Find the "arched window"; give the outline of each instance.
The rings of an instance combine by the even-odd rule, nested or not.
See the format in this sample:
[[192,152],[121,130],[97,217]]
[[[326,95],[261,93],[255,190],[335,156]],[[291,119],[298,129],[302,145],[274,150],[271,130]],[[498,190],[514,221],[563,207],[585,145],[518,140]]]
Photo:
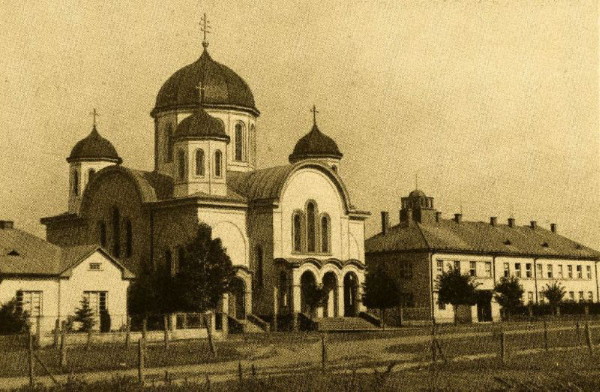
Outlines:
[[178,176],[179,180],[184,180],[185,178],[186,165],[185,164],[185,153],[183,150],[179,150],[177,156],[177,164]]
[[302,251],[302,217],[299,213],[295,213],[293,216],[293,250],[297,252]]
[[181,267],[185,262],[185,251],[183,246],[179,246],[177,249],[177,262],[175,268],[175,273],[178,273]]
[[174,273],[173,267],[172,254],[170,249],[166,249],[164,254],[165,256],[165,264],[166,268],[170,275],[173,275]]
[[263,250],[262,248],[259,244],[256,248],[256,281],[258,289],[263,287],[264,272],[263,257]]
[[222,173],[222,152],[219,150],[218,149],[215,153],[215,167],[214,172],[216,177],[221,177]]
[[168,124],[165,130],[165,144],[164,142],[165,149],[165,161],[168,162],[172,162],[173,160],[173,126],[172,124]]
[[113,207],[112,212],[112,225],[113,255],[118,258],[120,255],[120,213],[118,207]]
[[235,126],[235,160],[238,161],[243,161],[244,159],[244,128],[242,123],[237,123]]
[[324,214],[321,218],[321,252],[324,253],[329,253],[330,251],[330,221],[328,216]]
[[125,223],[125,229],[126,243],[125,256],[127,257],[131,257],[133,252],[133,239],[132,224],[130,220],[126,218]]
[[249,160],[252,164],[256,164],[256,133],[255,126],[253,123],[250,127],[250,146],[251,156]]
[[205,172],[204,153],[205,152],[201,149],[197,149],[195,155],[195,174],[198,176],[204,176]]
[[98,222],[98,234],[100,246],[101,245],[104,249],[107,245],[107,240],[106,225],[103,221],[99,221],[101,222]]
[[79,196],[79,175],[77,171],[74,171],[73,174],[73,194],[77,196],[78,194]]
[[306,222],[307,230],[307,252],[316,252],[316,239],[317,241],[316,232],[316,208],[315,203],[311,201],[307,205],[306,212],[306,216],[307,224]]

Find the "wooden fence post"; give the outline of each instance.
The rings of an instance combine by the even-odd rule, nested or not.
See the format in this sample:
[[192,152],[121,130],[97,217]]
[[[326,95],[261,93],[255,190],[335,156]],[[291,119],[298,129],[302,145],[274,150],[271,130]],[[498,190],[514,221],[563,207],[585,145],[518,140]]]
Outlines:
[[279,294],[277,286],[273,286],[273,316],[272,331],[277,333],[278,329],[278,319],[279,301],[278,294]]
[[65,369],[67,365],[66,341],[67,329],[67,325],[66,321],[63,321],[61,330],[60,347],[60,368]]
[[141,384],[145,383],[144,382],[144,340],[145,339],[141,338],[138,341],[138,379]]
[[164,329],[164,343],[165,349],[168,349],[169,347],[169,328],[168,315],[164,315],[163,317]]
[[239,382],[242,382],[243,378],[243,371],[241,361],[239,361],[238,364],[238,378]]
[[58,348],[59,347],[60,329],[60,323],[59,319],[56,319],[55,321],[55,325],[53,333],[53,346],[54,348]]
[[590,354],[590,356],[593,352],[593,347],[591,333],[588,322],[586,320],[585,327],[586,340]]
[[327,362],[327,348],[325,335],[324,334],[321,338],[321,359],[322,369],[323,371],[326,370]]
[[29,384],[32,389],[35,381],[34,378],[34,343],[33,338],[34,340],[30,327],[28,330],[28,360],[29,380]]
[[547,352],[549,350],[548,337],[548,330],[547,323],[545,320],[543,323],[544,328],[543,332],[544,344],[544,348]]
[[127,317],[126,326],[125,345],[126,350],[128,350],[130,345],[130,337],[131,321],[131,317],[129,316]]
[[432,325],[431,334],[431,346],[432,358],[432,362],[435,363],[437,362],[437,352],[436,343],[435,328],[435,324]]
[[506,336],[504,331],[501,331],[500,334],[500,353],[502,364],[505,364],[506,362]]

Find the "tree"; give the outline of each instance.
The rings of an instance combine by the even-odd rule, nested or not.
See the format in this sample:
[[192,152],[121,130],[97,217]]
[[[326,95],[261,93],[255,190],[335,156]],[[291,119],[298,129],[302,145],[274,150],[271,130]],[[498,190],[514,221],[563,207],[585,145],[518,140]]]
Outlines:
[[17,334],[26,331],[28,327],[27,322],[27,313],[22,311],[18,306],[16,298],[14,298],[0,307],[0,334]]
[[461,274],[458,269],[451,269],[451,270],[443,273],[438,279],[438,303],[449,304],[453,306],[455,318],[455,323],[457,323],[457,311],[459,306],[463,305],[472,306],[477,303],[477,298],[476,287],[481,284],[476,283],[474,277],[468,274]]
[[142,268],[134,281],[129,288],[128,299],[128,309],[131,314],[147,317],[153,314],[159,314],[168,313],[174,310],[176,301],[174,290],[174,283],[170,271],[168,271],[166,266],[160,266],[154,269],[147,263],[143,263]]
[[542,290],[542,294],[549,302],[553,309],[561,303],[566,292],[565,288],[561,284],[556,281],[546,284],[546,287]]
[[309,307],[310,318],[312,319],[316,309],[321,306],[324,306],[326,300],[328,296],[328,289],[323,284],[319,285],[313,282],[305,286],[302,295],[304,296],[306,305]]
[[495,293],[494,297],[504,311],[507,318],[510,318],[510,313],[518,307],[522,305],[522,298],[524,290],[517,277],[502,277],[498,283],[496,284],[494,289]]
[[365,277],[363,304],[369,308],[379,309],[382,319],[381,324],[384,329],[385,323],[385,313],[386,309],[395,307],[400,305],[401,300],[400,289],[395,279],[386,273],[383,264],[379,263],[372,271],[368,271]]
[[89,304],[89,299],[84,296],[80,302],[80,306],[75,312],[75,316],[74,321],[79,322],[81,325],[79,330],[85,332],[90,331],[94,326],[96,322],[95,320],[94,313]]
[[200,224],[195,237],[190,244],[184,247],[183,258],[180,262],[180,268],[174,280],[175,284],[178,311],[203,312],[216,309],[218,303],[224,293],[228,291],[229,285],[235,274],[230,257],[226,253],[219,238],[213,239],[210,227],[204,224]]

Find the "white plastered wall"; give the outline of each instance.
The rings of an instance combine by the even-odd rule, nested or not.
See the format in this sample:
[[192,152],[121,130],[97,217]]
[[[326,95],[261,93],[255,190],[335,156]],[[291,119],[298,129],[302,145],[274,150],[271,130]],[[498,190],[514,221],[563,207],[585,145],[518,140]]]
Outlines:
[[234,266],[243,266],[249,268],[249,247],[246,226],[246,214],[245,210],[239,210],[213,209],[204,207],[198,210],[198,217],[199,221],[207,224],[212,228],[212,237],[221,239],[223,245],[227,250],[227,254],[229,255]]

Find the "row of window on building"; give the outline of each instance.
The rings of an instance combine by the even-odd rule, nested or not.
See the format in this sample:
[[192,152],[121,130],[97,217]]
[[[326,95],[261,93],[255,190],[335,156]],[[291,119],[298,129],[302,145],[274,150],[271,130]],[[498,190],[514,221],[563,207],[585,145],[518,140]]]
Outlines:
[[[565,269],[563,264],[546,264],[545,269],[543,264],[536,262],[535,267],[536,278],[543,279],[581,279],[592,280],[592,267],[589,265],[585,266],[585,271],[582,264],[575,265],[567,264]],[[504,270],[503,276],[508,277],[512,275],[518,278],[533,278],[533,263],[514,263],[514,266],[512,270],[509,262],[505,262],[503,266]]]
[[[235,161],[243,162],[248,160],[246,134],[244,123],[239,122],[235,125],[234,140],[234,157]],[[165,158],[165,162],[172,162],[173,156],[173,146],[174,142],[173,133],[173,126],[169,125],[167,128],[167,138]],[[251,124],[251,130],[250,134],[253,138],[255,127]],[[252,140],[250,144],[254,144]]]
[[[43,299],[43,291],[28,291],[20,290],[16,292],[16,301],[17,311],[26,313],[30,317],[44,316]],[[99,315],[101,311],[106,311],[108,308],[108,291],[83,291],[83,298],[87,299],[91,310],[95,315]]]
[[[565,296],[564,300],[572,302],[593,302],[593,291],[579,291],[576,298],[576,292],[572,291],[568,291]],[[527,294],[527,303],[531,304],[535,303],[534,292],[529,291]],[[545,303],[546,299],[542,291],[538,292],[539,303]]]
[[319,214],[317,204],[313,201],[308,201],[303,212],[299,210],[294,212],[292,220],[292,232],[293,252],[318,253],[322,253],[327,254],[331,252],[331,224],[329,215],[325,213]]
[[[205,154],[203,149],[198,149],[195,151],[194,168],[194,172],[196,176],[201,177],[205,176],[206,171],[205,166]],[[187,161],[186,154],[184,150],[179,150],[177,159],[178,175],[178,180],[184,180],[186,177],[186,173]],[[214,154],[214,164],[213,173],[215,177],[220,178],[222,175],[222,153],[220,150],[216,150]]]
[[[111,248],[109,249],[107,230],[107,224],[103,221],[99,221],[97,225],[99,242],[102,247],[110,251],[115,258],[123,257],[130,258],[133,254],[133,229],[131,220],[128,218],[121,218],[120,210],[116,207],[113,207],[111,212],[112,240]],[[124,252],[122,252],[121,245],[124,244],[125,246]],[[124,236],[121,235],[122,227],[124,230]]]
[[[485,262],[469,261],[469,276],[477,277],[492,278],[492,262],[484,261]],[[437,260],[437,273],[438,277],[442,275],[444,271],[444,265],[446,265],[446,270],[449,271],[453,269],[458,271],[462,273],[461,262],[457,260],[448,262],[444,260]]]

